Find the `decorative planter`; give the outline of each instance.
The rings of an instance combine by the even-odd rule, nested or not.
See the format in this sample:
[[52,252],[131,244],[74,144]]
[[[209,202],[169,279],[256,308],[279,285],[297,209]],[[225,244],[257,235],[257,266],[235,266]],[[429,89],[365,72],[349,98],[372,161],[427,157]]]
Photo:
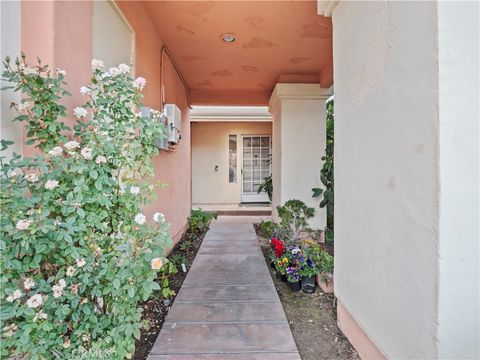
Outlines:
[[316,284],[315,283],[315,275],[311,275],[313,276],[306,277],[302,277],[301,282],[301,288],[304,293],[314,293]]
[[326,281],[323,280],[321,275],[319,273],[316,278],[318,284],[324,293],[333,293],[334,291],[334,281],[333,276],[331,277]]
[[297,292],[300,291],[301,287],[300,281],[295,282],[291,282],[287,280],[287,283],[290,288],[293,292]]

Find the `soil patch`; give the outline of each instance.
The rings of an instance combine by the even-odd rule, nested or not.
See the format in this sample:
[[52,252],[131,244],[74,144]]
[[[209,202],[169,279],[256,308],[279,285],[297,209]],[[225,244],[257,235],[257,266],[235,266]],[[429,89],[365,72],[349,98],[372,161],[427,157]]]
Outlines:
[[[287,284],[276,278],[274,271],[269,265],[270,272],[281,301],[296,343],[302,360],[336,359],[359,360],[359,356],[348,340],[337,326],[337,320],[335,303],[335,297],[331,294],[325,294],[318,286],[314,294],[308,294],[301,292],[292,292]],[[259,241],[264,255],[268,264],[267,252],[270,248],[270,244],[268,240],[259,236]]]
[[[170,308],[173,304],[175,296],[171,297],[171,303],[165,306],[159,293],[154,299],[149,300],[141,305],[143,308],[143,314],[142,319],[148,325],[142,329],[140,339],[136,341],[136,350],[132,359],[137,360],[145,360],[148,356],[159,333]],[[177,294],[186,277],[206,233],[196,234],[186,233],[182,238],[175,246],[167,257],[170,261],[175,262],[174,258],[184,255],[187,272],[183,272],[180,266],[177,266],[179,272],[169,277],[169,287]]]

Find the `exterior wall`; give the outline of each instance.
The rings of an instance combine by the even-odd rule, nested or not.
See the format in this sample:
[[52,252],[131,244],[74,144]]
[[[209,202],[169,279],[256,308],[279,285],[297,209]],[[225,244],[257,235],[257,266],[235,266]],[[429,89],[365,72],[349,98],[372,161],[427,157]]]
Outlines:
[[479,63],[479,27],[480,7],[478,2],[438,2],[439,42],[439,111],[440,209],[439,280],[438,329],[438,356],[445,359],[462,358],[480,358],[480,257],[479,168],[480,163],[479,152],[479,98]]
[[[340,305],[387,358],[478,358],[478,217],[478,36],[478,4],[461,4],[429,2],[346,2],[340,1],[333,12],[335,85],[335,292]],[[338,322],[347,337],[355,338],[356,328]],[[356,343],[361,356],[367,359],[366,347]]]
[[[243,149],[243,144],[241,140],[241,135],[271,135],[272,131],[272,122],[257,122],[192,122],[191,126],[192,148],[192,193],[193,203],[207,204],[208,203],[241,203],[241,169]],[[237,135],[237,183],[229,183],[229,135]],[[216,165],[220,166],[217,173],[214,169]]]
[[[273,209],[291,199],[299,199],[315,209],[315,217],[309,221],[311,228],[324,230],[326,223],[326,209],[319,208],[319,200],[312,197],[312,188],[321,187],[320,173],[323,163],[321,159],[325,152],[326,140],[326,114],[325,101],[330,93],[330,89],[323,89],[317,84],[277,84],[270,100],[270,111],[273,117],[273,190],[272,205]],[[275,209],[272,213],[274,220],[278,220],[278,215]]]
[[[93,45],[93,3],[89,1],[22,1],[21,6],[21,40],[22,50],[26,53],[30,63],[39,57],[54,68],[58,67],[66,70],[69,89],[73,96],[63,101],[69,110],[69,119],[73,122],[72,109],[85,101],[79,93],[79,88],[90,82]],[[168,222],[172,224],[172,234],[175,240],[179,239],[185,227],[191,208],[189,111],[183,86],[171,64],[166,59],[164,71],[164,84],[166,91],[166,103],[176,103],[182,110],[182,141],[173,152],[163,152],[154,159],[155,173],[155,180],[167,184],[166,188],[158,191],[158,199],[146,207],[145,211],[150,217],[156,210],[164,213]],[[136,75],[145,77],[148,82],[144,92],[144,105],[160,110],[160,51],[162,43],[158,36],[157,30],[142,5],[136,2],[116,2],[135,33]],[[26,147],[25,154],[32,154],[36,150]]]
[[[85,101],[79,92],[79,88],[90,81],[91,73],[92,45],[92,2],[74,1],[70,2],[62,1],[55,2],[49,1],[40,2],[32,1],[21,1],[21,49],[26,55],[28,64],[35,64],[37,56],[52,68],[61,68],[67,72],[66,80],[68,84],[67,89],[72,93],[72,97],[66,97],[62,102],[67,108],[67,124],[73,124],[74,120],[72,109]],[[38,151],[34,147],[24,146],[25,155],[31,155]]]
[[[1,55],[2,61],[8,55],[13,60],[19,55],[20,51],[21,25],[21,7],[20,2],[12,1],[0,1],[1,23]],[[0,155],[11,159],[13,152],[19,154],[23,153],[22,135],[23,127],[21,123],[12,121],[17,115],[16,111],[10,108],[10,103],[14,102],[17,103],[20,101],[20,95],[12,90],[4,90],[1,94],[1,117],[0,126],[1,139],[13,141],[15,142],[4,152]],[[8,86],[2,80],[1,87]]]
[[[158,191],[157,198],[152,204],[147,205],[145,210],[147,215],[151,216],[154,212],[159,211],[164,213],[167,221],[172,225],[172,235],[175,241],[179,240],[185,228],[191,209],[191,160],[189,110],[183,85],[169,60],[165,56],[165,67],[163,71],[166,103],[174,103],[181,109],[182,113],[181,135],[182,139],[173,152],[162,151],[154,160],[155,172],[154,180],[166,184],[165,188]],[[135,70],[136,76],[142,76],[148,81],[144,91],[144,104],[155,109],[160,109],[161,105],[160,94],[161,83],[160,60],[161,47],[164,45],[158,35],[157,30],[143,6],[137,2],[125,1],[116,1],[118,6],[135,32],[135,43],[136,65]]]

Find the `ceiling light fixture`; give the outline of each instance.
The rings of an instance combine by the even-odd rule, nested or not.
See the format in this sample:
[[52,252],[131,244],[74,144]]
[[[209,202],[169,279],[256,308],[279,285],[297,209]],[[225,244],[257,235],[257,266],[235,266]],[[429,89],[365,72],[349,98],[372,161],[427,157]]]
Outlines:
[[226,43],[231,43],[235,42],[236,38],[237,37],[233,34],[231,33],[227,33],[223,35],[222,36],[222,40]]

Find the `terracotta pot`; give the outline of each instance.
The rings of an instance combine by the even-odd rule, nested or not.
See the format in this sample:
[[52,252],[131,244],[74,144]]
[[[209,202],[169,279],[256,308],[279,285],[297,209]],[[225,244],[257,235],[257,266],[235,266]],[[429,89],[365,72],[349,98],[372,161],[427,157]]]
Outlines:
[[316,276],[316,279],[319,286],[322,290],[325,293],[329,294],[334,292],[334,281],[332,276],[327,282],[323,280],[321,275],[320,274]]

